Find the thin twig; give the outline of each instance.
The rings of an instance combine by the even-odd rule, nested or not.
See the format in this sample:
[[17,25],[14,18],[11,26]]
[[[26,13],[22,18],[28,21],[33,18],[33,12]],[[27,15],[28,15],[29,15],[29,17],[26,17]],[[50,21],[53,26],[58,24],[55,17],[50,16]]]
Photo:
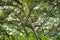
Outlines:
[[60,27],[60,23],[54,28],[53,28],[47,33],[44,35],[49,35],[53,32],[58,31],[56,30]]

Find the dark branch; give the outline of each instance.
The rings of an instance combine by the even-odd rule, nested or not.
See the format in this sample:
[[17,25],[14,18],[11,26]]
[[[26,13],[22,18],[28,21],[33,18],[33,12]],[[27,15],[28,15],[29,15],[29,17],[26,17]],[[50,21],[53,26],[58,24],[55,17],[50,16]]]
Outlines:
[[60,23],[54,28],[53,28],[46,34],[44,35],[49,35],[53,32],[58,31],[56,30],[60,27]]

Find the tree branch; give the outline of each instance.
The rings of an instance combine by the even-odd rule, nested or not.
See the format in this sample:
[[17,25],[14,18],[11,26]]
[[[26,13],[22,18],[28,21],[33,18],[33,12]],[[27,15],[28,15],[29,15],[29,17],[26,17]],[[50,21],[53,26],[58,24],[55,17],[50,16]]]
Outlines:
[[53,28],[46,34],[44,35],[49,35],[53,32],[58,31],[56,30],[60,27],[60,23],[54,28]]

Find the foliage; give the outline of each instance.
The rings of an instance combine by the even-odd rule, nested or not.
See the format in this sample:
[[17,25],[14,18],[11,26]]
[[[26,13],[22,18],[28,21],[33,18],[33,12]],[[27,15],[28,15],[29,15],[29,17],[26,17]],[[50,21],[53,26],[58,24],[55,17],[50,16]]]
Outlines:
[[60,0],[0,0],[0,40],[60,40]]

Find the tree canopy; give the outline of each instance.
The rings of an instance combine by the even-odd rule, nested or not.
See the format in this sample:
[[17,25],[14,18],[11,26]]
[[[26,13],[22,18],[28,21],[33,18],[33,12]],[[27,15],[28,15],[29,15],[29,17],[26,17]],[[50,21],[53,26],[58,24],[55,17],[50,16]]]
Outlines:
[[0,0],[0,40],[60,40],[60,0]]

